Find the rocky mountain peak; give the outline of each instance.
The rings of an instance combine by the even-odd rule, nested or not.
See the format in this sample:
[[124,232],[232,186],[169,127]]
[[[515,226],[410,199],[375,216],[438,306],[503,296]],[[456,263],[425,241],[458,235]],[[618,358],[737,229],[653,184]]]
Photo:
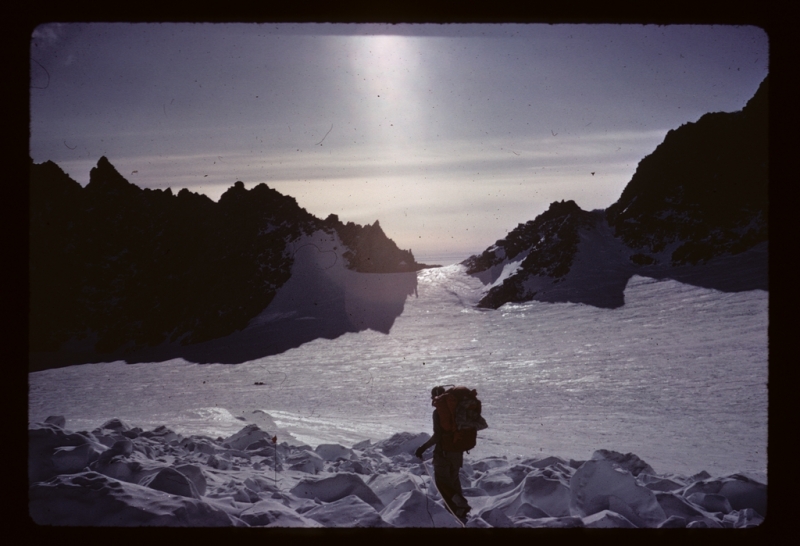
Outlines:
[[93,192],[100,189],[104,192],[115,193],[122,191],[139,190],[136,186],[128,182],[116,169],[104,155],[98,161],[97,165],[90,170],[90,181],[86,188]]
[[377,221],[372,225],[342,224],[334,214],[323,222],[299,206],[295,200],[261,183],[249,190],[239,180],[216,201],[183,188],[176,196],[170,191],[142,189],[128,182],[104,156],[90,172],[90,183],[83,189],[53,163],[31,164],[30,315],[30,351],[56,351],[70,338],[89,347],[81,358],[97,358],[111,353],[121,358],[133,351],[168,343],[187,345],[224,337],[242,329],[271,302],[280,287],[291,277],[294,258],[287,244],[318,231],[339,235],[345,246],[338,250],[350,270],[371,273],[413,272],[422,267],[409,251],[401,250],[384,233]]
[[[664,140],[651,154],[643,158],[617,202],[604,211],[584,212],[572,201],[555,202],[534,220],[521,224],[487,250],[462,262],[470,273],[491,284],[479,306],[496,308],[507,302],[539,301],[573,301],[614,308],[624,303],[622,292],[630,276],[636,273],[657,278],[667,277],[710,287],[729,290],[766,289],[766,247],[768,239],[768,82],[766,78],[742,111],[710,113],[667,133]],[[575,262],[583,264],[575,271]]]

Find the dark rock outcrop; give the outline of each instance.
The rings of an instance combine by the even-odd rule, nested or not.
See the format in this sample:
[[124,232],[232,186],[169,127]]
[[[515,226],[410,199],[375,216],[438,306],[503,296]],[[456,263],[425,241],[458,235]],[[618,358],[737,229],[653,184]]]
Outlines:
[[467,274],[474,274],[491,269],[508,261],[522,260],[519,267],[518,274],[505,279],[502,284],[493,288],[479,303],[480,307],[496,308],[507,302],[526,301],[536,294],[524,289],[523,282],[529,276],[550,277],[555,284],[565,277],[569,272],[578,247],[579,238],[578,233],[579,229],[589,227],[593,224],[591,213],[581,210],[575,202],[571,201],[552,202],[549,209],[532,221],[519,225],[505,239],[499,240],[491,247],[478,256],[474,256],[463,262],[467,267]]
[[607,209],[607,218],[616,236],[639,252],[633,256],[640,263],[655,263],[665,249],[674,247],[668,259],[674,265],[702,263],[722,254],[737,254],[767,240],[768,206],[768,80],[765,79],[757,92],[742,111],[731,113],[712,113],[704,115],[696,123],[689,123],[668,132],[662,144],[640,162],[635,173],[618,201]]
[[541,301],[570,301],[611,308],[624,305],[624,290],[629,278],[635,274],[661,279],[670,278],[694,285],[728,291],[767,289],[768,205],[768,78],[741,112],[711,113],[668,133],[663,143],[639,163],[637,170],[617,202],[604,211],[584,212],[572,201],[554,203],[534,220],[520,225],[487,250],[462,262],[470,273],[493,285],[479,303],[479,307],[496,308],[508,302]]
[[351,222],[344,224],[340,222],[337,215],[332,214],[325,220],[325,224],[334,228],[342,241],[349,248],[343,254],[350,268],[356,271],[368,273],[387,273],[418,270],[426,265],[417,264],[410,250],[399,250],[384,233],[377,220],[371,225],[360,226]]
[[[241,330],[272,301],[279,288],[290,278],[294,256],[287,244],[320,230],[338,235],[346,247],[341,250],[347,269],[368,273],[412,272],[421,268],[409,250],[401,250],[382,231],[377,221],[371,227],[341,222],[334,214],[322,221],[299,206],[294,199],[260,183],[249,191],[238,181],[216,201],[184,189],[175,196],[171,190],[142,189],[128,182],[104,156],[90,172],[90,182],[84,189],[53,163],[30,164],[30,286],[29,351],[38,354],[59,352],[68,341],[74,351],[103,359],[124,357],[140,350],[166,344],[189,346],[224,337]],[[30,370],[74,363],[52,359],[33,359]],[[92,361],[92,356],[83,356],[78,361]]]

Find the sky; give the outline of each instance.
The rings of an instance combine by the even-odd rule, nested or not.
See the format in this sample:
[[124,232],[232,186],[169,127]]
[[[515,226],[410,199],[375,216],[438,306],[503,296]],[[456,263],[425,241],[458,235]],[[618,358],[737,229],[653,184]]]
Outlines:
[[239,179],[248,189],[262,183],[296,199],[299,205],[320,218],[336,213],[342,221],[370,225],[377,220],[390,238],[421,261],[427,256],[479,253],[518,225],[544,212],[553,201],[573,199],[583,210],[603,209],[614,203],[634,173],[638,162],[656,148],[667,132],[710,112],[741,110],[769,71],[769,39],[765,31],[755,26],[567,24],[323,24],[51,23],[34,28],[30,44],[30,155],[36,163],[52,160],[83,186],[100,157],[105,155],[126,179],[140,187],[198,191],[215,200]]

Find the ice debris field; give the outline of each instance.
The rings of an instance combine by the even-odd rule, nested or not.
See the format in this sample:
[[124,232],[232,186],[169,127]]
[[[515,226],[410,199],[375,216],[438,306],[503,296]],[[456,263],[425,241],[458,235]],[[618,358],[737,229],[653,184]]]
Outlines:
[[[367,440],[349,447],[337,444],[299,445],[273,442],[271,435],[252,423],[226,439],[195,435],[184,437],[163,426],[146,432],[114,418],[90,432],[69,432],[63,417],[54,416],[30,428],[30,514],[35,523],[47,525],[121,526],[404,527],[457,527],[461,525],[446,509],[430,480],[430,461],[423,463],[412,454],[429,436],[425,433],[399,433],[376,443]],[[759,526],[766,511],[766,486],[740,474],[725,476],[660,474],[635,455],[598,449],[587,462],[557,458],[487,457],[466,462],[460,473],[465,495],[473,508],[466,527],[518,527],[656,528],[673,527],[738,528]]]

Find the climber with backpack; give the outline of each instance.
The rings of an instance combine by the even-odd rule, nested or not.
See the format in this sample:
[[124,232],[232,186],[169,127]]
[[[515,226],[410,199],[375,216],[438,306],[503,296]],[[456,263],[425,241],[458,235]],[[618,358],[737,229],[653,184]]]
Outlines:
[[463,465],[463,453],[475,447],[477,431],[489,427],[481,415],[481,402],[476,398],[477,392],[462,386],[453,387],[446,390],[444,386],[435,386],[431,392],[432,404],[435,408],[433,412],[433,436],[416,450],[415,455],[421,459],[426,450],[435,445],[433,454],[434,478],[435,484],[448,508],[464,525],[467,520],[467,515],[471,509],[463,494],[458,472]]

